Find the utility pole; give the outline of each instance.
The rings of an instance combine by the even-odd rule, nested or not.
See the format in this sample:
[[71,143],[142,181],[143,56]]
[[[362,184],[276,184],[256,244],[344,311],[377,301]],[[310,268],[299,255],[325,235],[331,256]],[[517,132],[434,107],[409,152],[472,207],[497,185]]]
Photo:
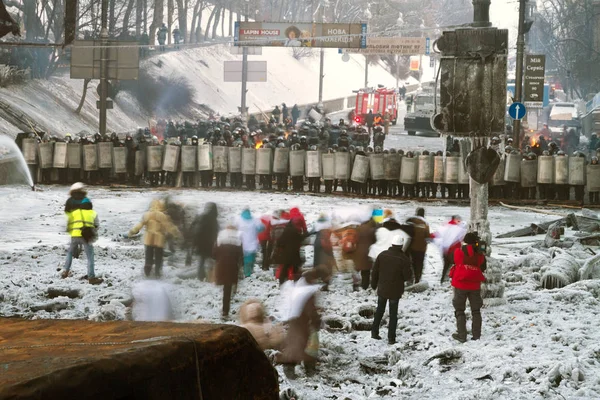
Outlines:
[[100,103],[99,126],[99,131],[100,135],[106,134],[107,116],[107,102],[108,82],[107,78],[108,38],[107,20],[108,8],[108,0],[102,0],[101,9],[101,26],[100,43],[101,47],[100,52],[101,56],[100,63]]
[[[247,64],[248,54],[248,47],[245,45],[243,45],[242,50],[242,70],[241,105],[241,114],[243,122],[247,121],[247,116],[246,96],[247,88],[248,68]],[[244,21],[248,23],[249,5],[249,0],[245,0],[245,12]]]
[[[323,90],[324,68],[324,49],[325,48],[321,47],[320,52],[320,61],[319,80],[319,84],[318,103],[321,104],[323,100]],[[324,21],[324,5],[322,1],[319,5],[320,9],[320,22],[323,23]]]
[[364,67],[365,72],[364,83],[364,87],[367,88],[368,86],[368,73],[369,63],[368,56],[369,55],[365,54],[365,69]]
[[[515,89],[515,95],[514,102],[522,102],[523,74],[523,66],[525,46],[525,21],[527,2],[529,0],[519,0],[519,15],[518,28],[517,47],[516,66]],[[513,122],[513,139],[516,146],[520,145],[521,120],[515,119]]]

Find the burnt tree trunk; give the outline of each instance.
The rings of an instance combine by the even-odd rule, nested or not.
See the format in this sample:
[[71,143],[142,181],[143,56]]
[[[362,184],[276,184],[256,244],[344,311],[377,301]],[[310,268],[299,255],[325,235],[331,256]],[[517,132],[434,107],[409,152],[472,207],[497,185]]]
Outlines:
[[91,79],[85,79],[81,98],[78,106],[76,110],[75,111],[76,114],[80,114],[82,108],[85,102],[86,97],[87,93],[87,89],[89,82],[90,84]]

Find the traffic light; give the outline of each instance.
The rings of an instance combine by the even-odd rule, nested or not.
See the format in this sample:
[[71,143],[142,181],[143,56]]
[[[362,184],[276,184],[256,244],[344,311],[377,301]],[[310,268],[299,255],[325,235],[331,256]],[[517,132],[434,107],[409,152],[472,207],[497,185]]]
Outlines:
[[504,132],[504,119],[506,111],[506,84],[508,44],[508,31],[494,28],[468,28],[444,32],[436,42],[437,48],[441,53],[440,70],[440,102],[439,113],[432,117],[432,124],[436,130],[456,136],[492,136]]

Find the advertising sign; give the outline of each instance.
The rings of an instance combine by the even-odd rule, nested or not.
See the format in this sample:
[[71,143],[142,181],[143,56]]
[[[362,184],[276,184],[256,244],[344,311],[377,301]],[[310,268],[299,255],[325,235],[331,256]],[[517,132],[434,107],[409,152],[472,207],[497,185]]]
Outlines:
[[288,47],[339,48],[365,48],[367,44],[365,35],[367,30],[366,24],[356,23],[300,23],[278,22],[235,22],[235,36],[234,41],[236,46],[255,46]]
[[373,54],[371,55],[383,54],[412,55],[425,54],[426,50],[426,38],[396,37],[369,37],[367,40],[367,44],[366,48],[352,49],[341,49],[341,53]]
[[524,75],[524,103],[527,108],[543,108],[545,71],[545,55],[526,55]]

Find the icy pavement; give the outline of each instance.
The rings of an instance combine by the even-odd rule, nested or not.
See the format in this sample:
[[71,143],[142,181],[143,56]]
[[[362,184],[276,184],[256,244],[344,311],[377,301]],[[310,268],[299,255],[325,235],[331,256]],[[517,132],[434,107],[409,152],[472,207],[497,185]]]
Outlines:
[[[321,349],[317,375],[308,378],[301,367],[296,367],[297,379],[290,381],[278,366],[282,389],[292,386],[303,399],[549,399],[600,399],[600,320],[599,315],[600,281],[579,282],[562,289],[540,290],[540,268],[545,262],[535,255],[519,255],[543,236],[498,240],[493,245],[494,256],[502,261],[506,283],[505,304],[483,308],[483,335],[480,341],[459,344],[449,338],[455,327],[450,286],[439,284],[441,261],[436,249],[429,246],[424,279],[430,287],[421,293],[407,293],[401,300],[396,345],[388,346],[386,341],[373,341],[368,331],[336,332],[320,331]],[[392,209],[399,220],[412,215],[417,203],[372,199],[364,200],[308,195],[187,190],[153,191],[148,190],[126,191],[91,188],[89,195],[101,219],[100,238],[96,244],[96,272],[106,280],[103,285],[93,286],[80,279],[85,273],[85,258],[74,260],[72,277],[62,281],[59,276],[69,239],[64,230],[63,208],[68,189],[64,187],[46,187],[43,192],[33,192],[24,187],[0,187],[0,288],[0,315],[33,318],[50,318],[107,320],[126,317],[126,308],[117,299],[129,299],[132,286],[143,279],[143,247],[140,239],[122,239],[119,235],[128,231],[140,218],[154,196],[170,193],[176,200],[201,209],[207,200],[218,203],[221,223],[249,205],[256,216],[281,208],[300,207],[309,223],[315,222],[320,213],[357,205],[374,205]],[[183,253],[165,260],[164,279],[171,289],[170,293],[178,321],[204,320],[220,323],[221,289],[210,284],[176,277],[185,269]],[[324,316],[335,316],[349,322],[357,319],[359,306],[377,304],[373,291],[352,293],[349,276],[341,274],[335,278],[329,292],[319,293]],[[233,318],[241,304],[250,297],[262,299],[271,315],[278,311],[278,286],[270,273],[260,271],[240,283],[232,304]],[[550,221],[557,217],[493,207],[489,210],[493,235],[534,223]],[[468,218],[469,208],[427,203],[426,216],[434,231],[454,213]],[[71,297],[48,298],[47,289],[73,289]],[[379,333],[385,338],[387,321]],[[444,351],[447,357],[430,359]]]

